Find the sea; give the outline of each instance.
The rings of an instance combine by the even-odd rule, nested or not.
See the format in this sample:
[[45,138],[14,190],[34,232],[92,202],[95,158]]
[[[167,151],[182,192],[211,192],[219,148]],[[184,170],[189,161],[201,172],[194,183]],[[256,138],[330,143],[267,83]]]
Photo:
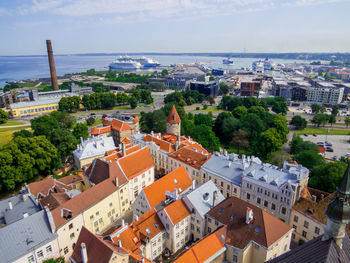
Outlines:
[[[46,55],[38,55],[36,56],[0,56],[0,88],[6,85],[6,81],[23,80],[37,78],[45,78],[50,77],[48,59]],[[69,73],[74,73],[83,72],[94,67],[95,70],[107,70],[110,63],[116,59],[117,55],[112,55],[100,54],[102,55],[90,54],[82,55],[56,55],[54,56],[56,71],[58,76],[62,76]],[[148,55],[144,55],[160,62],[161,66],[166,67],[175,64],[190,63],[197,62],[206,63],[206,66],[217,69],[238,69],[251,67],[253,61],[257,61],[257,58],[231,58],[235,61],[233,65],[223,65],[221,61],[227,57],[200,56],[186,55]],[[297,60],[273,59],[275,63],[291,64],[296,62],[300,63],[306,61]],[[142,54],[132,55],[134,54],[127,54],[131,56],[142,56]]]

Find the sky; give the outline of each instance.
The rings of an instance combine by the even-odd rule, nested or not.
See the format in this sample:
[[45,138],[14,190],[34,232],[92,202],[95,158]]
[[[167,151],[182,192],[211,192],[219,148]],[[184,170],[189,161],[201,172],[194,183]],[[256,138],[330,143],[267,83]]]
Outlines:
[[350,0],[0,0],[0,56],[15,55],[46,55],[45,39],[51,39],[55,54],[156,52],[350,52]]

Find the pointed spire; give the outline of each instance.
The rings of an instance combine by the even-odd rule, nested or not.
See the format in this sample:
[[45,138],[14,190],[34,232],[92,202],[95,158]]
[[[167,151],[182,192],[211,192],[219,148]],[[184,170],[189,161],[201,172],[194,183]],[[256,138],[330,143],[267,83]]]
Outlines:
[[349,163],[343,178],[341,183],[340,184],[337,188],[337,191],[342,194],[346,195],[350,195],[350,163]]
[[177,123],[181,123],[181,120],[178,114],[174,105],[173,105],[167,119],[167,123],[175,124]]

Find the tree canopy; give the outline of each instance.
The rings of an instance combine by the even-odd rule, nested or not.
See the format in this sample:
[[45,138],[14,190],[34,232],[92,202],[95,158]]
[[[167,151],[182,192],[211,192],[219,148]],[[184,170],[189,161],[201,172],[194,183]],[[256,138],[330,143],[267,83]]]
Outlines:
[[0,109],[0,123],[2,123],[6,122],[9,118],[9,114],[2,109]]
[[296,130],[302,130],[306,128],[307,124],[307,122],[303,117],[299,116],[294,116],[290,122],[291,125],[294,125]]

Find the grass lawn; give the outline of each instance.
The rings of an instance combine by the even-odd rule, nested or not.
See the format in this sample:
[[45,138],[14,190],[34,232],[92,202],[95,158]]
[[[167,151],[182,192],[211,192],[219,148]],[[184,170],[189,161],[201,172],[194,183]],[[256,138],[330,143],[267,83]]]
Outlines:
[[216,106],[208,106],[208,107],[207,109],[203,109],[203,106],[200,106],[200,110],[196,110],[196,111],[201,112],[208,112],[212,111],[210,112],[215,112],[220,113],[225,111],[220,109],[219,108],[218,110]]
[[[297,135],[306,134],[310,134],[327,135],[325,134],[332,135],[347,135],[350,133],[350,129],[339,129],[333,128],[335,129],[329,128],[313,128],[308,127],[303,130],[297,131],[295,131],[296,136]],[[327,129],[330,131],[327,134]]]
[[23,127],[13,128],[1,128],[0,131],[0,146],[1,146],[9,142],[12,138],[13,131],[14,132],[19,131],[19,130],[28,128],[31,126],[21,126]]
[[24,123],[19,121],[14,121],[10,120],[5,123],[0,124],[0,127],[12,126],[21,125]]
[[95,120],[95,121],[92,125],[88,125],[89,127],[96,126],[102,124],[103,120],[101,119],[97,119],[99,120]]

